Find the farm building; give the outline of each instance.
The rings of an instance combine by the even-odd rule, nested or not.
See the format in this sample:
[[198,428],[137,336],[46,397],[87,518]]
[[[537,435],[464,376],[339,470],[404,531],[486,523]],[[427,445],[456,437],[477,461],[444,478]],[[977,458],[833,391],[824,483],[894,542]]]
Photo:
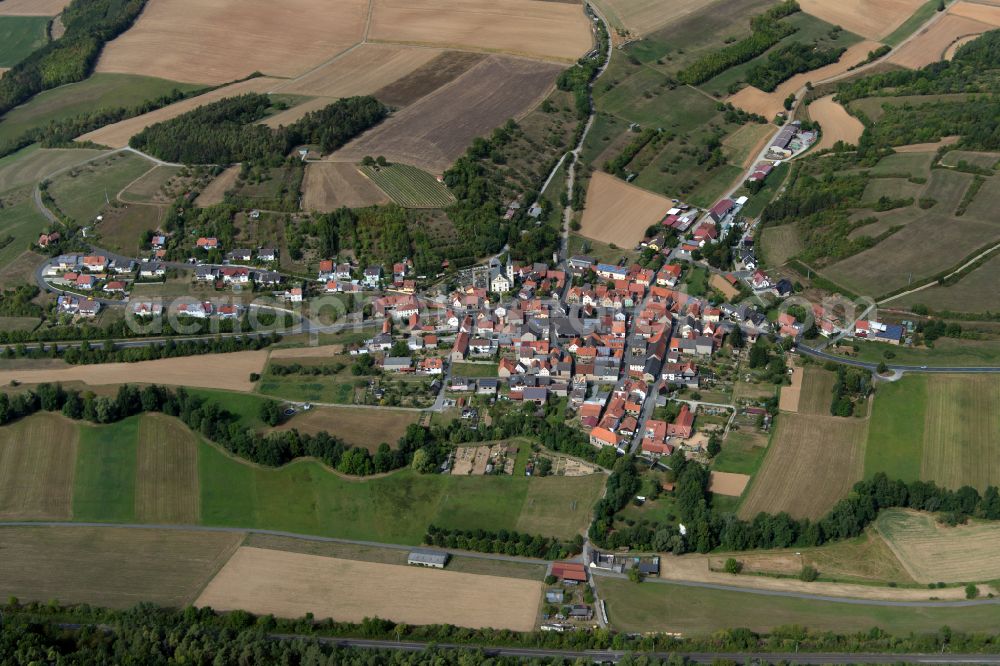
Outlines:
[[408,565],[436,568],[443,569],[447,563],[450,556],[448,552],[443,552],[424,550],[414,550],[409,553],[407,561]]
[[721,222],[734,210],[736,203],[732,200],[726,197],[714,205],[709,212],[711,218],[717,223]]
[[568,581],[587,582],[587,576],[583,564],[563,562],[553,563],[551,571],[553,575],[562,580]]

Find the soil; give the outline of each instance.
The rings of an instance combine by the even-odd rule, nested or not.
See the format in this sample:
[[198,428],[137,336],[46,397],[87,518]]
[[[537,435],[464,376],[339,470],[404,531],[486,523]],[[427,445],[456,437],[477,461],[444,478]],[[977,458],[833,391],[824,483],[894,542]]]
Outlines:
[[808,112],[811,119],[819,123],[822,129],[822,137],[816,146],[817,150],[831,148],[838,140],[855,146],[864,130],[864,125],[856,118],[848,113],[844,107],[834,101],[832,95],[827,95],[812,102],[808,107]]
[[[961,2],[949,10],[946,15],[903,45],[889,57],[888,62],[901,66],[915,69],[942,60],[949,49],[958,39],[981,34],[992,29],[1000,23],[988,23],[952,11],[959,5],[970,4]],[[993,11],[1000,19],[1000,8],[983,8]],[[980,12],[968,12],[979,16]]]
[[710,473],[708,491],[714,493],[728,496],[737,497],[741,496],[750,480],[750,476],[745,474],[731,473],[712,471]]
[[351,163],[318,162],[309,164],[306,168],[305,176],[303,180],[303,209],[308,211],[329,212],[344,206],[353,208],[390,203],[389,197]]
[[641,242],[647,228],[661,221],[673,204],[669,199],[629,184],[614,176],[601,172],[595,172],[590,179],[580,234],[604,243],[614,243],[623,248],[629,249]]
[[803,11],[834,25],[838,25],[849,31],[867,38],[877,40],[889,34],[915,13],[925,0],[801,0],[800,5]]
[[542,584],[537,581],[470,574],[419,567],[366,562],[248,547],[241,547],[206,588],[194,604],[199,607],[209,606],[217,610],[243,609],[256,614],[272,614],[279,617],[297,618],[311,612],[318,620],[330,617],[337,621],[359,622],[365,618],[376,617],[412,624],[450,624],[473,628],[488,627],[526,632],[534,628]]
[[440,52],[433,60],[425,63],[404,77],[386,85],[372,94],[385,104],[395,107],[402,107],[414,102],[457,78],[482,61],[486,56],[480,53],[453,51]]

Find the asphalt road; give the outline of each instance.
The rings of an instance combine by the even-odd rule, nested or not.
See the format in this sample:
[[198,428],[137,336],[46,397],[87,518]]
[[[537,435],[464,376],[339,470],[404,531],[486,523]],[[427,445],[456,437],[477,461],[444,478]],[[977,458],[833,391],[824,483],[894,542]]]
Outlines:
[[[894,365],[886,364],[888,369],[898,372],[958,374],[983,374],[1000,373],[1000,367],[994,366],[965,367]],[[878,368],[878,364],[837,356],[800,344],[795,348],[798,352],[812,357],[852,366],[864,368],[874,371]]]
[[[890,664],[903,663],[926,664],[1000,664],[1000,655],[982,654],[859,653],[753,652],[720,652],[714,653],[684,652],[668,653],[643,653],[661,659],[667,659],[673,656],[682,656],[691,661],[702,664],[710,664],[718,660],[730,660],[737,663],[760,662],[772,663],[785,662],[815,665],[852,663],[857,664]],[[616,663],[632,653],[613,650],[568,650],[522,647],[507,647],[435,643],[433,648],[446,650],[463,649],[481,649],[486,655],[493,656],[528,658],[556,658],[588,660],[595,663],[606,662]],[[271,638],[277,640],[304,640],[347,647],[420,652],[427,650],[430,644],[410,641],[376,640],[345,638],[329,638],[281,634],[271,634]]]

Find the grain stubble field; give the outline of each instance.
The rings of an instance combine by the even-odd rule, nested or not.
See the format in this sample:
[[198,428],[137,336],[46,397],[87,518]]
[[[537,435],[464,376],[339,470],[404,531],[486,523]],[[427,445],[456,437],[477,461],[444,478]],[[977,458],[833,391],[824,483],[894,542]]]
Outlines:
[[877,40],[889,34],[898,27],[924,4],[924,0],[801,0],[800,5],[803,11],[823,20],[870,39]]
[[73,485],[78,435],[76,426],[68,420],[53,414],[41,414],[24,419],[9,427],[0,430],[0,518],[5,520],[70,519]]
[[607,243],[614,243],[621,247],[630,248],[641,241],[648,227],[661,221],[673,204],[670,199],[629,184],[614,176],[601,172],[595,172],[590,179],[580,232],[583,236]]
[[303,209],[308,211],[329,212],[344,206],[352,208],[390,203],[390,198],[351,163],[315,162],[307,165],[303,182]]
[[540,582],[327,557],[249,547],[241,547],[199,596],[196,606],[210,606],[218,610],[244,609],[254,613],[294,618],[311,612],[318,619],[330,617],[338,621],[359,622],[369,616],[414,624],[442,623],[475,628],[484,627],[525,631],[533,629],[542,586]]
[[1000,524],[987,521],[976,521],[952,528],[939,523],[933,515],[906,510],[889,510],[881,512],[876,522],[878,532],[883,537],[908,573],[919,583],[982,581],[1000,579],[1000,559],[995,556],[1000,544]]
[[816,145],[815,150],[831,149],[838,140],[856,146],[865,126],[856,118],[848,113],[845,108],[836,102],[831,94],[813,101],[807,108],[811,120],[819,123],[822,129],[822,137]]

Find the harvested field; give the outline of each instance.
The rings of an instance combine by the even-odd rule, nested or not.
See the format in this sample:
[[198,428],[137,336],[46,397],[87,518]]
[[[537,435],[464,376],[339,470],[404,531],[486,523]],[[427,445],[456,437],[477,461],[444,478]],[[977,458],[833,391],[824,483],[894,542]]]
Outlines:
[[111,363],[46,370],[0,370],[0,384],[8,384],[14,380],[27,384],[80,381],[92,386],[110,384],[133,383],[150,383],[241,391],[251,391],[254,385],[249,379],[250,372],[261,373],[267,357],[267,350],[260,350],[163,359],[130,363]]
[[317,98],[305,99],[285,110],[269,116],[259,123],[276,130],[279,126],[287,126],[299,120],[308,113],[322,109],[336,101],[332,98],[322,97],[315,97]]
[[631,36],[642,36],[658,30],[674,22],[697,12],[705,7],[705,3],[698,0],[683,0],[679,2],[663,3],[656,0],[601,0],[595,3],[602,11],[614,28],[621,28],[628,31]]
[[129,608],[143,601],[178,608],[191,604],[204,586],[234,552],[244,535],[238,533],[202,532],[76,527],[3,527],[0,531],[4,557],[0,559],[0,593],[5,597],[16,596],[23,601],[47,602],[53,599],[69,604],[84,603],[115,608]]
[[944,60],[952,60],[957,50],[962,46],[978,38],[979,34],[977,34],[961,37],[952,43],[945,51],[943,57]]
[[566,62],[574,61],[592,48],[592,29],[580,5],[532,0],[505,0],[502,4],[485,0],[463,0],[457,3],[440,0],[373,0],[373,15],[367,35],[368,41],[426,45],[501,53]]
[[936,142],[912,144],[894,147],[893,150],[898,153],[918,153],[935,152],[939,148],[945,146],[953,145],[958,142],[960,137],[956,136],[945,137]]
[[444,208],[454,203],[455,199],[446,185],[439,181],[432,175],[413,166],[398,163],[383,167],[362,167],[362,173],[366,176],[391,198],[396,203],[407,208]]
[[218,84],[243,78],[256,71],[283,77],[297,76],[363,39],[368,4],[361,0],[344,0],[334,3],[311,0],[288,0],[279,4],[263,0],[224,0],[208,3],[197,0],[151,0],[133,27],[105,46],[96,71],[143,74],[188,82]]
[[345,163],[317,162],[307,164],[303,181],[303,209],[308,211],[329,212],[344,206],[352,208],[390,203],[390,199],[383,191],[356,168],[355,164]]
[[55,16],[61,13],[65,7],[69,4],[70,0],[3,0],[0,4],[0,16]]
[[486,134],[510,118],[515,118],[533,108],[547,93],[561,68],[556,65],[515,58],[490,56],[451,82],[404,109],[349,143],[332,156],[337,161],[360,162],[365,155],[383,155],[391,162],[400,162],[413,165],[435,174],[443,172],[460,156],[475,137]]
[[854,483],[862,478],[867,420],[786,413],[778,417],[777,429],[760,470],[757,474],[739,511],[741,518],[750,519],[760,512],[775,513],[785,511],[795,518],[819,518],[850,491]]
[[856,145],[864,130],[864,126],[858,119],[851,115],[839,103],[835,102],[832,95],[828,95],[812,102],[807,108],[810,118],[814,121],[819,123],[822,129],[822,137],[816,145],[816,150],[821,150],[832,147],[838,141],[842,141],[848,144]]
[[436,49],[364,43],[294,80],[275,87],[275,92],[290,94],[336,98],[370,94],[407,76],[424,65],[438,58],[443,51]]
[[487,627],[529,632],[534,626],[542,586],[541,582],[334,558],[247,547],[241,547],[199,596],[196,605],[223,610],[243,609],[254,613],[296,618],[311,613],[318,619],[359,622],[369,616],[413,624],[441,623],[474,628]]
[[831,0],[803,0],[799,3],[803,11],[834,25],[838,25],[847,30],[873,40],[877,40],[891,33],[912,15],[924,4],[925,0],[844,0],[835,2]]
[[804,376],[804,369],[799,366],[794,366],[791,378],[791,385],[781,386],[779,400],[779,408],[781,411],[794,412],[798,412],[801,399],[802,387]]
[[194,434],[178,420],[161,414],[146,414],[139,420],[135,492],[135,515],[139,522],[158,524],[180,523],[193,524],[199,522],[199,503],[200,499],[197,458],[198,449]]
[[414,102],[465,73],[469,69],[483,60],[485,54],[459,51],[445,51],[438,54],[434,59],[422,65],[405,76],[374,92],[373,95],[385,104],[396,107],[402,107]]
[[86,149],[42,149],[31,146],[0,159],[0,193],[25,185],[33,185],[55,172],[67,167],[79,164],[100,155],[101,151]]
[[106,126],[78,137],[78,141],[91,141],[97,144],[118,148],[126,148],[131,137],[151,125],[168,120],[206,104],[230,97],[252,92],[264,92],[270,89],[277,80],[265,77],[260,77],[223,87],[198,96],[181,101],[151,112]]
[[797,412],[801,414],[824,415],[829,415],[833,392],[833,387],[836,381],[835,373],[813,366],[805,368]]
[[1000,431],[1000,379],[990,376],[937,375],[929,378],[923,434],[924,443],[921,470],[921,479],[931,479],[945,487],[955,489],[968,484],[984,492],[986,487],[1000,482],[1000,455],[995,444],[997,435]]
[[281,430],[295,429],[302,433],[313,434],[327,432],[342,439],[349,444],[366,448],[373,452],[384,442],[394,447],[409,425],[419,422],[420,412],[387,408],[372,409],[345,407],[329,407],[315,406],[307,412],[299,413],[276,429]]
[[709,476],[708,491],[712,493],[735,497],[741,496],[750,480],[750,476],[746,474],[730,473],[725,472],[711,471]]
[[994,25],[956,14],[949,10],[947,14],[906,43],[888,57],[887,62],[914,69],[942,60],[949,47],[960,38],[972,35],[977,35],[993,29]]
[[226,169],[206,186],[195,201],[196,206],[205,207],[223,203],[225,192],[234,187],[237,179],[241,171],[241,165],[235,165]]
[[673,205],[670,199],[642,189],[603,172],[594,172],[591,178],[586,197],[586,205],[582,219],[581,235],[606,243],[614,243],[623,248],[632,248],[641,241],[647,228],[661,221],[667,212]]
[[1000,290],[996,289],[1000,275],[1000,256],[994,256],[961,278],[958,282],[947,285],[936,285],[893,301],[893,305],[911,306],[921,304],[935,311],[942,311],[979,313],[1000,311]]
[[772,118],[778,113],[784,111],[783,101],[790,95],[796,93],[809,82],[815,84],[847,72],[849,68],[865,60],[869,52],[879,47],[878,43],[866,40],[852,45],[843,53],[838,61],[820,68],[808,72],[797,74],[780,84],[773,92],[767,93],[749,85],[728,98],[729,102],[750,112],[761,114],[767,118]]
[[71,516],[72,493],[78,434],[76,426],[70,421],[54,414],[39,414],[0,429],[0,518],[7,520],[68,520]]
[[967,525],[949,527],[938,523],[932,514],[903,510],[888,510],[880,513],[876,523],[877,529],[913,579],[921,583],[942,582],[951,583],[1000,579],[1000,559],[995,556],[1000,543],[1000,526],[995,522],[974,521]]

